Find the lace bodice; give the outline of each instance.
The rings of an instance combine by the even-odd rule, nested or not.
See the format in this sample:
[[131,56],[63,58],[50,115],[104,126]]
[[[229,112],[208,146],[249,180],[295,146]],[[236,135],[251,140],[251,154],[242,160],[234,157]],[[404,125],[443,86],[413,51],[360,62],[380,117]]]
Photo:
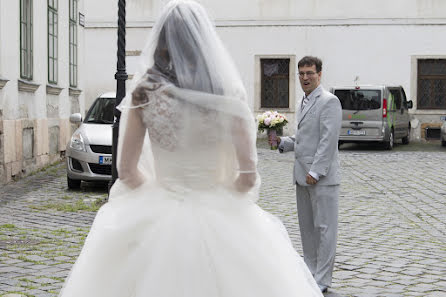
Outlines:
[[177,100],[168,100],[160,94],[160,91],[150,92],[150,97],[147,105],[141,109],[141,114],[143,122],[149,131],[150,138],[153,144],[157,144],[167,150],[172,151],[179,142],[179,136],[177,132],[181,126],[181,103]]
[[140,111],[143,122],[149,133],[155,166],[156,179],[167,187],[208,188],[218,183],[218,172],[221,168],[221,147],[216,120],[215,122],[216,112],[193,106],[178,99],[167,96],[161,91],[150,92],[149,101]]

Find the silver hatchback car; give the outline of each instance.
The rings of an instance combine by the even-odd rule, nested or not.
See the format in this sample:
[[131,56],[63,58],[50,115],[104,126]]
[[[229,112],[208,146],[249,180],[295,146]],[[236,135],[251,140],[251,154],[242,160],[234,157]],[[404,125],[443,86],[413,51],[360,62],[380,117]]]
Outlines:
[[82,117],[80,113],[71,114],[70,119],[70,123],[81,123],[79,127],[73,134],[70,141],[67,145],[66,153],[67,171],[67,180],[68,188],[73,189],[79,188],[82,181],[107,181],[111,180],[112,148],[112,126],[114,119],[114,115],[115,93],[104,93],[96,99],[88,111],[84,120],[82,122]]

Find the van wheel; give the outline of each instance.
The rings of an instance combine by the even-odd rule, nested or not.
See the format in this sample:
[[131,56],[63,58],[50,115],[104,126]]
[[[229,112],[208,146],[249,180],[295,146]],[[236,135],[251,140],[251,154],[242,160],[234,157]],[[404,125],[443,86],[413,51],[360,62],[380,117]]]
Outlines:
[[384,141],[384,146],[386,150],[392,150],[394,145],[394,135],[393,130],[390,131],[389,140],[385,142]]
[[76,180],[72,179],[67,176],[67,184],[69,189],[79,189],[81,184],[81,180]]
[[410,140],[410,133],[411,129],[409,125],[408,131],[407,134],[408,132],[407,136],[402,138],[402,143],[406,145],[409,144]]

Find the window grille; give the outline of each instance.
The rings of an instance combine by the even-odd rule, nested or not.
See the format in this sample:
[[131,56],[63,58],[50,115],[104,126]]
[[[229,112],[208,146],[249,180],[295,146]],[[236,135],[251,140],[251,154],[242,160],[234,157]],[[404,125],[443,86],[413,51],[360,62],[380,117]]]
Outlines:
[[48,0],[48,82],[53,84],[57,84],[58,80],[58,0]]
[[261,67],[261,108],[289,108],[289,79],[290,59],[260,59]]
[[77,22],[78,6],[77,8],[78,0],[69,0],[69,59],[69,69],[70,87],[77,87],[78,81],[78,49],[77,44],[78,46],[77,31]]
[[420,59],[418,62],[418,79],[417,109],[446,109],[446,59]]
[[33,0],[20,0],[20,77],[31,81],[33,77]]

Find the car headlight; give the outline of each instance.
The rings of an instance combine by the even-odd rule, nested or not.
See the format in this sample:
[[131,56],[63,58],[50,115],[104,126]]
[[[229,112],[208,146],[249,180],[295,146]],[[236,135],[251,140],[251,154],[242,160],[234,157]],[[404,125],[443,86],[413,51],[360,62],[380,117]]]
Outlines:
[[82,151],[86,152],[85,144],[82,136],[80,132],[76,132],[72,135],[70,143],[70,148],[74,149],[75,150]]

